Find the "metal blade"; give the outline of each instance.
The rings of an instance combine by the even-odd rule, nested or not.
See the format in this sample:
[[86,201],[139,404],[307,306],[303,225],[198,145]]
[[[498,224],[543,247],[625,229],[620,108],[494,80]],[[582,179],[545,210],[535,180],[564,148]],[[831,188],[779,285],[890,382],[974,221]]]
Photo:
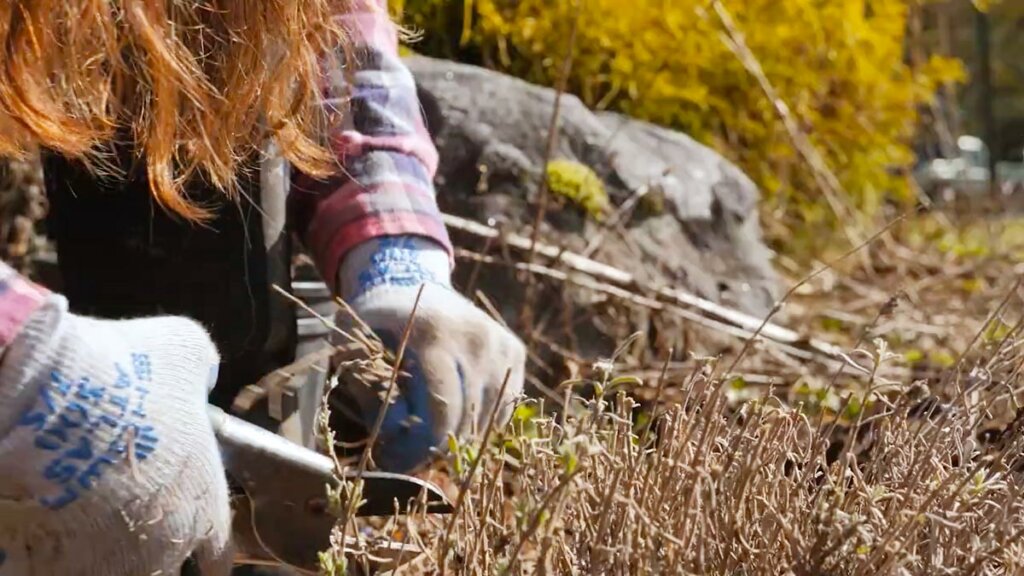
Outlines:
[[[252,532],[241,543],[249,554],[267,556],[276,561],[308,570],[317,570],[317,553],[329,548],[329,536],[336,520],[327,510],[326,485],[336,483],[333,464],[330,458],[293,443],[271,432],[227,414],[211,405],[209,412],[229,478],[244,492],[246,502],[236,507],[236,531]],[[357,516],[407,514],[418,502],[426,501],[427,513],[449,513],[452,509],[445,495],[434,485],[414,477],[381,472],[362,473],[364,503],[358,508]],[[354,472],[348,479],[355,480]]]

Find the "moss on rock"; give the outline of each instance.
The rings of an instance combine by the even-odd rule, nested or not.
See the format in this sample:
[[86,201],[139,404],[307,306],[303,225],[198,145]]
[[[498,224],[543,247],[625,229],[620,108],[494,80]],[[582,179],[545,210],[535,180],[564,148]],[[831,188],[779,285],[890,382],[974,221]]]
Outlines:
[[581,163],[569,160],[556,160],[549,162],[546,171],[549,189],[554,194],[578,206],[589,216],[597,221],[601,221],[609,209],[610,203],[608,195],[603,182],[597,174],[589,167]]

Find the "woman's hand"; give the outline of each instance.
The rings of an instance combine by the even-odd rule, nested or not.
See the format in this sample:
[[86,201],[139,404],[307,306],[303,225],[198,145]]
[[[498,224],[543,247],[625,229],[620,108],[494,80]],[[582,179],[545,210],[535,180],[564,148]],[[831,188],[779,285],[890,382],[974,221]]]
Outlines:
[[230,569],[230,513],[225,475],[206,408],[208,389],[213,384],[219,355],[206,332],[196,323],[182,318],[156,318],[122,321],[94,320],[69,313],[64,298],[50,295],[6,349],[0,372],[0,575],[41,574],[120,575],[178,573],[183,562],[193,555],[205,575],[226,575]]
[[[526,349],[517,337],[450,287],[448,254],[431,241],[408,236],[383,237],[362,244],[349,254],[339,272],[342,297],[392,351],[397,349],[413,310],[421,284],[423,289],[404,354],[402,370],[410,376],[398,380],[399,393],[388,407],[372,458],[384,470],[404,472],[420,466],[446,447],[448,435],[467,436],[482,432],[496,404],[499,424],[509,420],[514,401],[523,389]],[[383,403],[381,389],[352,383],[346,392],[355,399],[367,429],[371,428]],[[510,373],[504,396],[498,398],[506,373]],[[347,318],[338,317],[340,326],[350,323]]]

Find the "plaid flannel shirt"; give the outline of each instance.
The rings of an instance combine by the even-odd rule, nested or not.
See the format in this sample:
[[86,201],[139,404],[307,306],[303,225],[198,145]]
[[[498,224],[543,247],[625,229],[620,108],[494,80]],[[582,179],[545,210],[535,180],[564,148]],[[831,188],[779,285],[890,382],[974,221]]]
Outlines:
[[351,12],[340,17],[354,45],[355,66],[346,73],[336,69],[328,71],[325,105],[345,115],[343,123],[332,136],[331,143],[342,169],[337,176],[320,180],[301,174],[294,174],[289,200],[290,219],[326,280],[333,285],[342,259],[349,250],[363,242],[380,236],[415,235],[434,240],[451,254],[451,245],[438,208],[432,181],[437,168],[438,155],[424,123],[412,75],[398,57],[398,31],[388,15],[385,0],[357,0]]

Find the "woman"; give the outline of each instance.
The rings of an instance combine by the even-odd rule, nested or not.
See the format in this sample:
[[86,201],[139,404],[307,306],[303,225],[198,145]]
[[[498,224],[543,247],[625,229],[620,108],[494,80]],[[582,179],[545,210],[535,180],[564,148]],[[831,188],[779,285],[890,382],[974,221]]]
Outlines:
[[[0,79],[0,152],[13,154],[41,146],[51,211],[50,230],[57,242],[65,296],[53,294],[0,265],[0,574],[173,574],[189,555],[198,560],[203,574],[225,573],[230,563],[230,522],[225,481],[205,409],[209,387],[216,383],[212,398],[223,405],[242,386],[290,360],[295,326],[289,307],[271,292],[272,285],[289,286],[289,230],[296,232],[331,285],[385,341],[395,344],[424,286],[410,340],[399,402],[388,408],[374,459],[383,469],[409,470],[425,462],[450,433],[464,434],[481,425],[496,402],[507,416],[509,398],[521,392],[525,351],[515,337],[450,289],[451,249],[430,184],[437,158],[421,119],[412,78],[397,57],[397,32],[378,1],[275,0],[247,3],[224,0],[24,0],[0,6],[0,34],[6,48]],[[369,423],[381,407],[375,390],[348,390]],[[497,398],[504,373],[513,370],[506,398]]]

